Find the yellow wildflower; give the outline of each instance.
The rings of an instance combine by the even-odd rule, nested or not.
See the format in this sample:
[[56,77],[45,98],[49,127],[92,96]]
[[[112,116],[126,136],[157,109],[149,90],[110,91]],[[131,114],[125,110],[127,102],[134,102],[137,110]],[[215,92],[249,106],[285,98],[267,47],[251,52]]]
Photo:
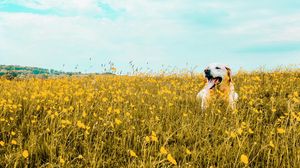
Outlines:
[[107,102],[108,100],[109,99],[105,97],[103,98],[102,99],[103,102]]
[[132,150],[129,150],[131,158],[132,157],[137,157],[136,153]]
[[192,153],[189,149],[186,149],[185,152],[189,155],[193,154]]
[[150,137],[152,141],[157,142],[158,142],[158,139],[155,132],[153,130],[152,133],[151,137]]
[[146,136],[145,139],[146,142],[150,142],[150,137],[148,136]]
[[158,138],[154,136],[151,136],[151,140],[155,142],[158,142]]
[[65,102],[69,102],[70,101],[69,97],[65,97],[64,100]]
[[272,140],[269,142],[269,144],[270,146],[274,148],[275,148],[275,146]]
[[17,145],[17,141],[16,140],[12,140],[11,143],[11,144],[16,145]]
[[167,160],[172,163],[172,164],[177,165],[177,163],[175,159],[173,158],[171,154],[168,154],[167,156]]
[[116,71],[117,69],[114,67],[111,68],[112,71]]
[[230,132],[230,136],[233,138],[236,138],[237,136],[238,135],[234,132]]
[[82,116],[84,119],[87,115],[88,114],[84,111],[83,110]]
[[121,120],[116,118],[115,121],[116,124],[119,125],[123,122]]
[[240,128],[238,128],[237,132],[240,136],[242,134],[243,130]]
[[166,147],[161,147],[160,149],[160,153],[164,155],[164,154],[168,154],[168,151],[164,148]]
[[114,112],[118,114],[120,114],[121,110],[119,109],[115,109]]
[[255,132],[250,128],[249,127],[248,131],[251,135],[252,134]]
[[285,129],[281,128],[277,128],[277,133],[282,134],[286,133],[285,132]]
[[61,164],[65,164],[65,160],[61,157],[60,156],[60,160],[59,160]]
[[28,158],[29,157],[29,153],[28,150],[24,150],[22,153],[22,155],[24,158]]
[[86,128],[85,124],[80,121],[77,121],[77,125],[80,129],[81,128],[85,129]]
[[243,154],[242,154],[240,158],[241,162],[247,165],[248,163],[249,165],[249,160],[247,155]]

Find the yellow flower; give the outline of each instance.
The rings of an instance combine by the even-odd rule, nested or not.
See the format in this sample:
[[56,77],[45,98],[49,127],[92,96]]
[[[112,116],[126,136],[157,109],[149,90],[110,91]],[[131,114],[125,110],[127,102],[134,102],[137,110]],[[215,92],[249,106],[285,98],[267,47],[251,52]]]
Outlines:
[[136,153],[132,150],[129,150],[131,158],[132,157],[137,157]]
[[255,132],[250,128],[249,127],[248,131],[251,135],[252,134]]
[[88,114],[84,111],[82,114],[82,116],[84,119],[87,115]]
[[270,146],[274,148],[275,148],[275,146],[272,140],[269,142],[269,144]]
[[177,163],[175,159],[173,158],[171,154],[168,154],[167,156],[167,160],[172,163],[172,164],[177,165]]
[[243,154],[242,154],[240,158],[241,162],[247,165],[248,163],[249,165],[249,160],[247,155]]
[[299,95],[297,91],[295,91],[294,93],[293,91],[293,96],[296,97],[300,96]]
[[284,134],[285,133],[285,129],[281,128],[277,128],[277,132],[280,134]]
[[155,142],[158,142],[158,138],[155,136],[151,136],[151,140]]
[[16,135],[16,133],[12,131],[11,134],[12,136]]
[[4,146],[5,142],[4,141],[0,141],[0,145],[3,146]]
[[86,128],[85,124],[80,121],[77,121],[77,125],[80,129],[81,128],[85,129]]
[[39,105],[36,107],[36,111],[39,111],[41,108],[41,106]]
[[115,109],[114,112],[118,114],[120,114],[121,110],[119,109]]
[[64,125],[71,125],[73,123],[71,121],[67,120],[61,120],[61,123]]
[[116,71],[117,69],[114,67],[111,68],[112,71]]
[[164,155],[164,154],[168,154],[168,151],[163,147],[160,148],[160,153]]
[[233,138],[236,138],[237,136],[238,135],[234,132],[230,132],[230,136]]
[[145,139],[146,142],[150,142],[150,137],[148,136],[146,136]]
[[49,115],[51,115],[52,111],[50,110],[48,110],[47,113]]
[[102,99],[103,102],[107,102],[108,100],[109,99],[105,97],[103,98]]
[[151,140],[155,142],[158,142],[158,139],[155,132],[153,131],[152,130]]
[[16,145],[17,145],[17,141],[16,140],[12,140],[11,143],[11,144]]
[[119,125],[123,122],[119,119],[115,119],[115,123],[118,125]]
[[69,102],[70,101],[69,97],[65,97],[64,100],[65,102]]
[[76,158],[81,159],[83,159],[83,157],[84,156],[80,155]]
[[59,160],[61,164],[64,164],[65,162],[65,160],[61,157],[60,156],[60,160]]
[[188,155],[191,155],[193,153],[188,149],[185,150]]
[[235,108],[232,113],[234,114],[238,112],[237,108],[236,110]]
[[22,153],[22,155],[24,158],[28,158],[29,157],[29,153],[28,150],[24,150]]
[[237,132],[240,136],[242,134],[243,130],[240,128],[238,128]]

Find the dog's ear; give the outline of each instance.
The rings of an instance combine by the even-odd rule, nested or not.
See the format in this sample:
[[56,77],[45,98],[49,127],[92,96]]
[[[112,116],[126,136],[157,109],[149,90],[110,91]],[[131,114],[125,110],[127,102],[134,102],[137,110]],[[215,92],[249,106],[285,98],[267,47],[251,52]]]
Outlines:
[[232,73],[230,68],[226,66],[225,67],[227,71],[227,74],[229,78],[229,82],[233,81],[232,80]]

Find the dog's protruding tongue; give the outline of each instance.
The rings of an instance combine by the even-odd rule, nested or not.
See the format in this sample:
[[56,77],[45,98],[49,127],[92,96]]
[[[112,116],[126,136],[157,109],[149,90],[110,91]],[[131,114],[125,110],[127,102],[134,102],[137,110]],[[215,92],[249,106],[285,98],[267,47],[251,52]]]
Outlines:
[[215,78],[208,80],[207,88],[211,89],[215,87],[219,82],[219,80]]
[[210,79],[209,81],[208,79],[207,88],[211,89],[215,86],[215,82],[214,79]]
[[214,83],[215,84],[219,84],[220,82],[218,78],[214,78],[216,79],[212,79]]

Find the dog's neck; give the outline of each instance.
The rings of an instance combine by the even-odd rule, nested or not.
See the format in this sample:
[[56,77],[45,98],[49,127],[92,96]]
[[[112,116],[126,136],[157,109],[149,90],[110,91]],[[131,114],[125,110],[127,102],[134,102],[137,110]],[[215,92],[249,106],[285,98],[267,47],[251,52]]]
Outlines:
[[227,84],[223,83],[220,83],[222,84],[219,84],[210,89],[210,91],[215,91],[226,92],[230,90],[230,83],[225,83]]

